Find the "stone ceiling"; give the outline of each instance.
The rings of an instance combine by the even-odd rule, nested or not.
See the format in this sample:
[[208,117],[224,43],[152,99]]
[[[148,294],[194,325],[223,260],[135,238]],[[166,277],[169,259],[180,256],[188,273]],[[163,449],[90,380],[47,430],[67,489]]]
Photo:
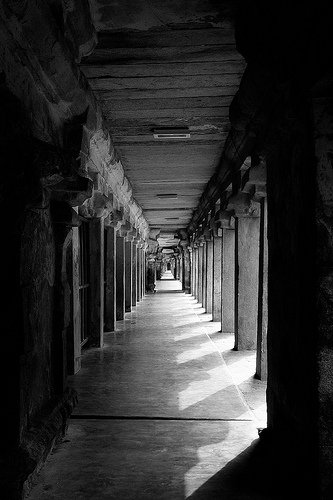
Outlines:
[[[101,107],[105,121],[137,201],[142,208],[144,216],[155,234],[160,230],[160,246],[170,246],[174,244],[174,234],[181,228],[187,227],[198,204],[200,197],[219,164],[230,127],[229,116],[229,106],[237,90],[245,68],[245,61],[236,49],[233,25],[233,14],[228,2],[219,4],[213,0],[156,1],[130,0],[116,1],[90,0],[90,8],[98,39],[97,46],[90,56],[82,59],[80,67],[86,77]],[[191,137],[184,139],[157,139],[153,137],[154,129],[176,128],[186,127]]]

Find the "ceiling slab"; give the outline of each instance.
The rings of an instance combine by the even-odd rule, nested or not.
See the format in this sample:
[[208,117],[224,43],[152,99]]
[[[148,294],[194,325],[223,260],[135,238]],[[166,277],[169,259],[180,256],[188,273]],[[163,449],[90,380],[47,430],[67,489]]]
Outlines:
[[[104,119],[133,190],[135,198],[142,208],[145,217],[151,228],[172,232],[187,227],[207,183],[215,171],[219,163],[230,127],[229,116],[229,106],[237,90],[245,68],[245,61],[236,50],[233,23],[232,2],[218,3],[212,0],[193,1],[122,1],[120,7],[118,1],[89,0],[99,43],[93,53],[82,61],[81,67],[100,105]],[[190,139],[164,140],[154,139],[152,130],[165,127],[187,127],[190,134]],[[169,193],[178,195],[172,199],[161,199],[156,195]]]

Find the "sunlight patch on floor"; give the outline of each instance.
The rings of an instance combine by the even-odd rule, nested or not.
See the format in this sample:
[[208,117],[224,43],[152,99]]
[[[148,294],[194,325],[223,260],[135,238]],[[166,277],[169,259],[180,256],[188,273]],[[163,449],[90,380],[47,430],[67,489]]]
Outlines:
[[192,494],[208,481],[212,477],[219,472],[232,460],[245,450],[252,441],[258,437],[257,429],[253,426],[247,429],[246,442],[244,436],[240,436],[240,433],[231,429],[222,441],[201,447],[197,451],[198,463],[187,472],[185,473],[184,477],[185,499],[189,498]]
[[183,410],[200,402],[224,389],[230,385],[229,377],[221,375],[221,367],[219,366],[208,371],[204,371],[202,375],[210,377],[203,380],[191,382],[187,388],[179,393],[178,397],[179,399],[179,409]]
[[246,355],[242,355],[240,360],[232,362],[233,363],[228,363],[228,368],[231,374],[236,385],[240,385],[243,382],[254,376],[255,372],[256,353],[251,351],[246,353]]
[[252,410],[254,414],[258,420],[258,427],[260,427],[265,428],[267,425],[267,404],[265,403]]
[[186,363],[193,360],[201,358],[201,357],[209,355],[213,353],[216,353],[216,349],[214,347],[211,342],[206,342],[202,344],[201,344],[199,348],[195,349],[188,350],[181,353],[177,356],[177,364],[181,364]]
[[[181,333],[174,338],[175,342],[184,341],[182,340],[192,339],[192,338],[201,336],[205,335],[205,331],[204,333],[201,328],[197,331],[190,330],[190,331],[185,333]],[[181,325],[184,326],[188,326],[186,325]]]
[[230,336],[229,335],[222,338],[219,337],[222,335],[226,335],[220,332],[216,332],[212,334],[210,334],[211,339],[214,343],[216,346],[217,350],[221,353],[232,350],[234,346],[234,338]]

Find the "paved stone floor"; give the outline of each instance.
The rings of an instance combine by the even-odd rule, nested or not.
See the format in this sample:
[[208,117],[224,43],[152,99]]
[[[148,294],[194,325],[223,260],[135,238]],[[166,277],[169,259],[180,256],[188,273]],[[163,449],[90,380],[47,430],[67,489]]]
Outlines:
[[119,323],[116,332],[105,333],[105,346],[83,351],[82,370],[70,379],[70,383],[79,392],[79,403],[72,416],[66,437],[51,455],[41,471],[29,496],[29,500],[91,500],[110,499],[121,500],[214,500],[260,500],[285,499],[287,495],[280,496],[267,478],[266,469],[269,465],[258,451],[261,441],[258,437],[258,429],[266,425],[265,383],[254,379],[255,353],[250,351],[245,353],[233,351],[233,335],[219,332],[220,325],[212,321],[193,297],[182,293],[178,280],[164,279],[157,283],[157,293],[148,295]]

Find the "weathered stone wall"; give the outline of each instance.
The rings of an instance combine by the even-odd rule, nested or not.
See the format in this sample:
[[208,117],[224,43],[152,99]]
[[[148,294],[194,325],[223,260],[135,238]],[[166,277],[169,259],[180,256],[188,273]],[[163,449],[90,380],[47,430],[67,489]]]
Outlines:
[[1,189],[2,237],[4,244],[1,245],[2,263],[2,285],[5,293],[2,300],[3,312],[3,344],[6,354],[13,362],[13,377],[7,381],[5,390],[8,395],[9,409],[5,434],[9,441],[15,436],[16,442],[29,421],[51,395],[51,354],[53,299],[52,287],[54,283],[55,253],[49,205],[36,178],[36,171],[33,166],[33,157],[27,147],[27,139],[23,132],[27,123],[24,113],[18,101],[7,90],[1,92],[1,104],[3,112],[1,116],[0,136],[1,164],[6,171],[2,174]]
[[[76,392],[69,390],[64,394],[63,380],[66,368],[64,356],[66,327],[68,323],[69,287],[63,267],[63,259],[66,255],[65,244],[67,232],[55,228],[55,222],[59,222],[59,212],[52,210],[51,191],[43,185],[48,185],[51,179],[64,180],[64,173],[72,170],[59,150],[31,137],[31,129],[23,106],[4,86],[0,93],[1,112],[0,125],[0,163],[3,169],[0,185],[1,233],[1,283],[3,291],[1,302],[3,361],[1,365],[2,395],[5,404],[2,414],[3,437],[1,445],[2,467],[0,483],[0,490],[5,498],[21,498],[22,491],[27,488],[34,473],[45,459],[55,443],[63,436],[67,420],[76,402]],[[10,360],[10,371],[6,360]]]
[[21,239],[21,285],[22,294],[24,342],[20,363],[21,384],[20,388],[21,398],[21,428],[25,428],[38,411],[48,400],[52,394],[52,385],[53,381],[52,366],[53,309],[53,299],[55,272],[55,248],[49,206],[27,209],[23,223]]

